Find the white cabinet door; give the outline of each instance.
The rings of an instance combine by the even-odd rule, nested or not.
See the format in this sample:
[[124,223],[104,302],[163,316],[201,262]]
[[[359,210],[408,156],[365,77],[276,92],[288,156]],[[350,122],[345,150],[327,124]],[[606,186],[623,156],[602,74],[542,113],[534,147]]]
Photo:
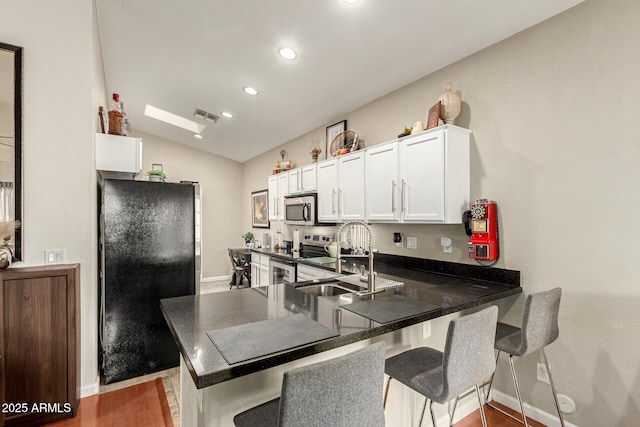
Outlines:
[[397,142],[387,144],[379,145],[366,150],[365,155],[365,184],[366,218],[369,221],[396,221],[399,219],[398,208],[399,203],[398,198],[399,194],[398,189],[398,146]]
[[305,166],[300,169],[301,181],[301,192],[305,193],[317,190],[317,165],[315,164]]
[[142,168],[142,140],[138,138],[129,137],[98,133],[96,136],[96,169],[104,171],[119,172],[135,174],[139,173]]
[[337,158],[317,164],[317,184],[318,222],[333,222],[337,221],[338,215],[337,197],[338,187],[338,163]]
[[365,177],[364,152],[359,152],[338,157],[339,196],[338,207],[339,214],[338,217],[339,221],[363,220],[365,218],[364,181],[363,177]]
[[268,179],[269,212],[269,221],[284,220],[284,197],[289,194],[289,172],[283,172],[279,174],[270,176]]
[[268,186],[269,208],[269,220],[274,221],[279,219],[278,204],[278,175],[273,175],[268,178]]
[[300,169],[295,169],[288,172],[288,190],[289,194],[294,194],[302,192],[302,183],[301,181],[302,177]]
[[445,158],[445,140],[443,130],[411,138],[400,141],[399,167],[400,175],[400,202],[403,221],[444,221],[444,202],[445,182],[444,178]]

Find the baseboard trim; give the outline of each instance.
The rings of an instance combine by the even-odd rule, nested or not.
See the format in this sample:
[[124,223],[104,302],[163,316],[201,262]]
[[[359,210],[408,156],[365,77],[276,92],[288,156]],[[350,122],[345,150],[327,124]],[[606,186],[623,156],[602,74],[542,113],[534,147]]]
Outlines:
[[[523,401],[524,408],[527,416],[528,417],[545,425],[551,427],[560,427],[561,425],[558,416],[549,413],[538,408],[534,407]],[[519,413],[520,411],[519,404],[517,398],[508,395],[498,390],[492,389],[491,396],[493,400]],[[568,427],[579,427],[578,426],[569,422],[565,419],[565,426]],[[549,399],[553,399],[550,393]]]
[[200,282],[208,282],[221,281],[230,280],[231,278],[230,274],[225,276],[209,277],[205,278],[201,278]]
[[99,382],[94,383],[80,388],[80,398],[82,398],[94,395],[99,393]]

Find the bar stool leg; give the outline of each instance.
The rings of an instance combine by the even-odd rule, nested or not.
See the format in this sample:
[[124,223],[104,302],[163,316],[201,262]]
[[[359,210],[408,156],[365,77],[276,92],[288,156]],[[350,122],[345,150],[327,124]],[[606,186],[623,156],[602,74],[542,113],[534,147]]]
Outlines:
[[391,377],[389,377],[385,390],[383,404],[383,408],[386,408],[386,404],[389,390],[390,383],[393,378]]
[[486,415],[485,415],[483,402],[482,395],[478,386],[479,385],[475,385],[475,387],[479,403],[480,414],[483,427],[487,427]]
[[561,426],[565,427],[564,421],[557,394],[551,373],[551,372],[546,355],[544,348],[541,349],[548,374],[553,395],[555,403],[558,413]]
[[529,427],[528,425],[526,416],[517,380],[517,378],[513,361],[513,356],[509,354],[509,362],[511,370],[515,388],[520,407],[523,420],[522,420],[525,427]]
[[457,404],[459,399],[459,397],[454,398],[454,402],[452,410],[450,414],[450,427],[455,427],[453,421]]
[[[490,393],[495,374],[495,369],[491,376],[488,386],[488,389],[485,396],[485,399],[488,403],[489,401]],[[500,354],[501,353],[500,350],[498,350],[496,356],[496,366],[497,366]]]
[[[429,408],[432,420],[433,427],[437,427],[435,415],[433,409],[433,401],[429,401]],[[419,427],[421,427],[422,421],[422,416],[421,417]],[[426,399],[425,401],[425,405],[426,407],[426,402],[430,399]],[[424,406],[423,409],[422,415],[425,415],[424,414]]]

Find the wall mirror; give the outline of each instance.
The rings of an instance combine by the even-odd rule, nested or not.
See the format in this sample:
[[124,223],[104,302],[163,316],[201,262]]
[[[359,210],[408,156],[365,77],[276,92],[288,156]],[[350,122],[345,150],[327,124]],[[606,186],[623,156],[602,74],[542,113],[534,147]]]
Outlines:
[[23,212],[22,196],[22,48],[0,42],[0,247],[9,247],[13,253],[14,261],[21,261],[23,256],[22,225]]

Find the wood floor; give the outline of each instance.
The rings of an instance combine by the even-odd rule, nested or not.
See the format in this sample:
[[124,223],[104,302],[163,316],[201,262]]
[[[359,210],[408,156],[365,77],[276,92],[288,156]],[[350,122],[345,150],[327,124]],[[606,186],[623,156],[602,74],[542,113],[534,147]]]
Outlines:
[[[78,414],[75,418],[47,425],[47,427],[75,427],[94,426],[98,427],[133,426],[147,426],[151,427],[170,426],[180,427],[179,420],[179,398],[180,394],[179,367],[108,385],[101,385],[99,394],[81,399]],[[158,409],[160,404],[158,400],[144,403],[136,401],[138,394],[143,394],[147,396],[146,401],[150,395],[148,386],[151,382],[156,388],[156,392],[165,393],[167,406],[161,409],[159,418],[157,412],[153,415],[145,415],[143,408],[151,407]],[[521,424],[486,406],[487,423],[491,427],[521,427]],[[228,280],[213,282],[206,282],[201,284],[201,293],[229,291]],[[456,423],[456,427],[477,427],[482,425],[479,409]],[[529,420],[529,425],[533,427],[545,427],[542,424]],[[496,403],[496,405],[515,415],[515,412]],[[423,426],[430,426],[430,420],[425,419]],[[135,405],[127,405],[127,402],[135,402]],[[245,280],[242,287],[248,286]]]

